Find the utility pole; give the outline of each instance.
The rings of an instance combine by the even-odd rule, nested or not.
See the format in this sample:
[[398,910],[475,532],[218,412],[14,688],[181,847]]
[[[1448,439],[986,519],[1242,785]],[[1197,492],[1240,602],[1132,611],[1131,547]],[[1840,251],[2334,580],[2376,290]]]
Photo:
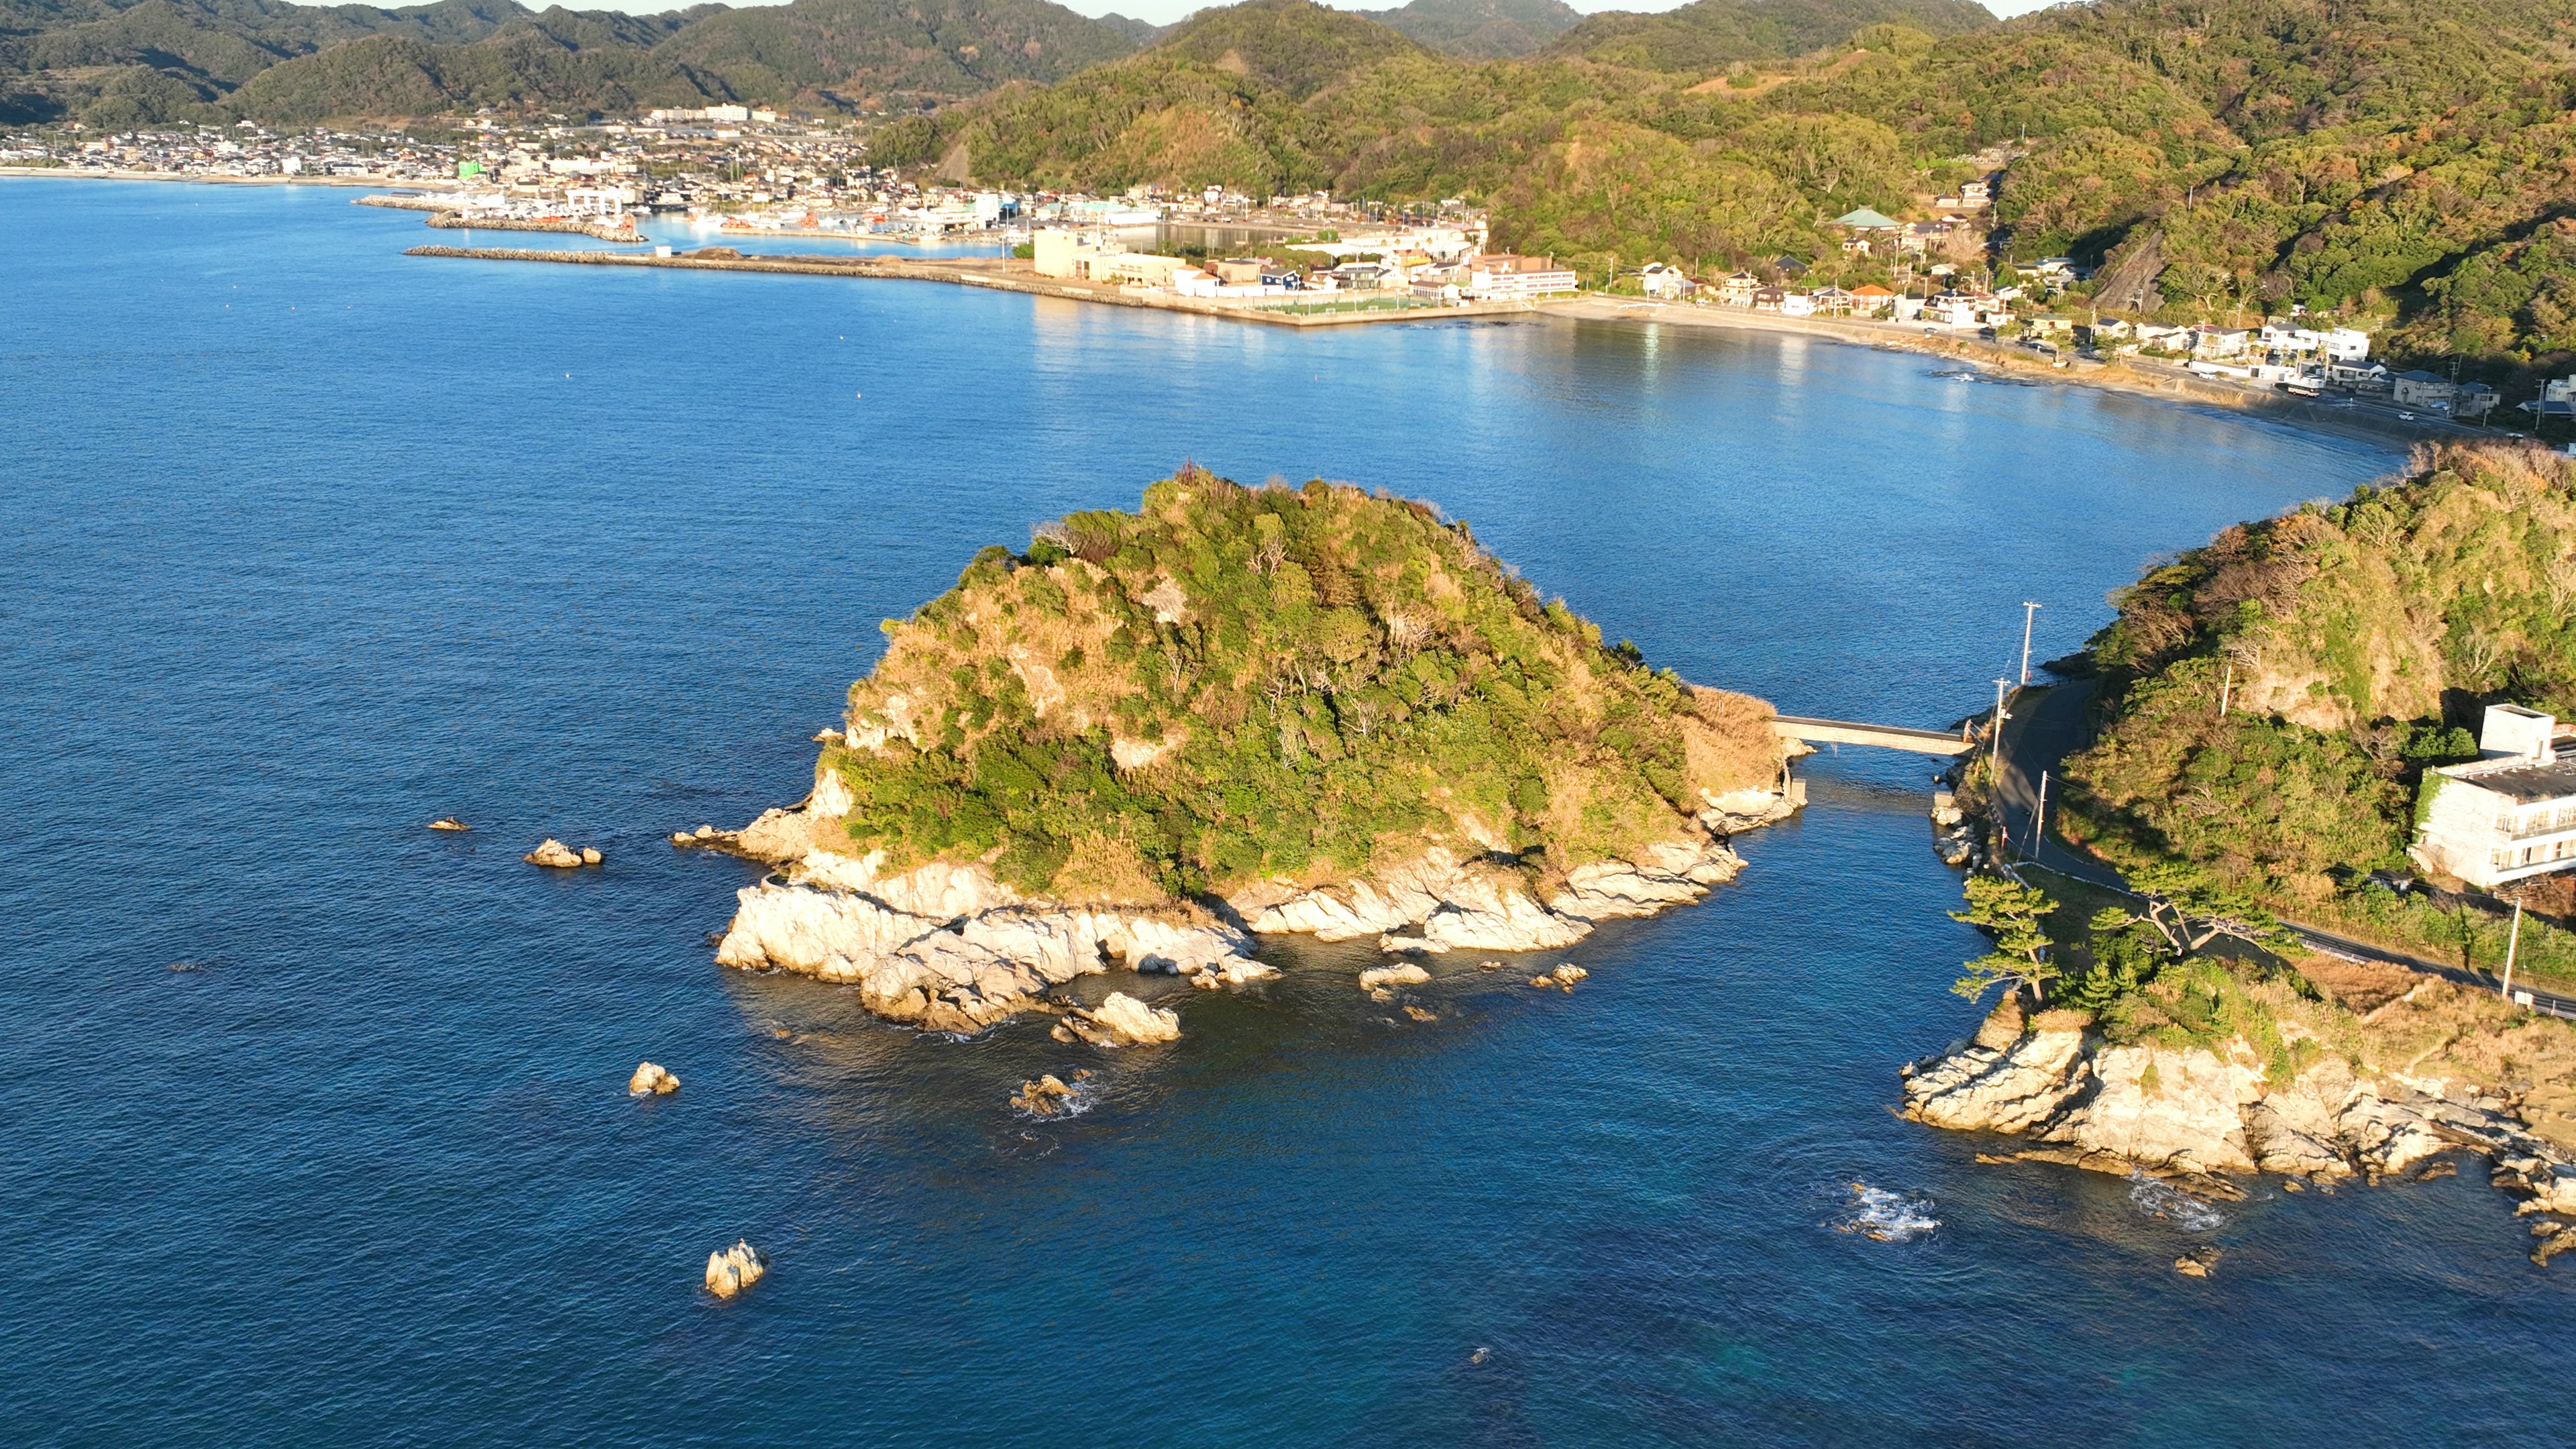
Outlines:
[[2225,718],[2228,714],[2231,700],[2233,663],[2231,659],[2226,665],[2225,673],[2222,684],[2221,719]]
[[2031,842],[2032,860],[2038,860],[2044,847],[2044,822],[2050,773],[2044,769],[2039,786],[2038,801],[2035,811]]
[[2511,982],[2518,942],[2519,929],[2523,914],[2523,903],[2518,893],[2515,902],[2515,911],[2509,937],[2508,950],[2499,994],[2510,1004],[2511,1000]]
[[1995,681],[1997,693],[1990,736],[1990,781],[2000,783],[2000,739],[2002,723],[2010,716],[2005,711],[2006,693],[2011,687],[2011,681],[1999,678]]
[[2025,615],[2025,634],[2022,648],[2020,684],[2026,688],[2031,680],[2029,674],[2033,624],[2036,610],[2042,606],[2036,602],[2024,601]]

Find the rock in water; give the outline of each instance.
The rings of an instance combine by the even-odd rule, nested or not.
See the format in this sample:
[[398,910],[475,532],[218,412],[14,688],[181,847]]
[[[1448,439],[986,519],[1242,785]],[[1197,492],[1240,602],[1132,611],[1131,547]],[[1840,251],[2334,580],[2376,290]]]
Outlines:
[[584,865],[600,865],[603,860],[603,855],[599,850],[593,847],[583,847],[579,852],[580,862]]
[[544,867],[561,869],[576,868],[584,864],[583,856],[550,836],[544,840],[533,850],[523,857],[526,862]]
[[1009,1105],[1037,1117],[1050,1117],[1078,1110],[1077,1096],[1080,1084],[1087,1082],[1091,1075],[1087,1070],[1075,1073],[1075,1085],[1070,1085],[1050,1073],[1032,1081],[1024,1082],[1019,1092],[1010,1099]]
[[1181,1034],[1176,1013],[1152,1007],[1123,993],[1111,992],[1100,1005],[1085,1016],[1084,1020],[1111,1039],[1100,1044],[1125,1046],[1176,1041]]
[[1358,982],[1362,990],[1372,992],[1387,988],[1423,984],[1431,979],[1428,971],[1419,965],[1406,963],[1398,965],[1368,969],[1359,973]]
[[766,1274],[768,1258],[745,1240],[739,1240],[731,1249],[710,1253],[705,1272],[705,1287],[718,1297],[728,1299],[756,1282]]
[[644,1061],[636,1068],[627,1086],[631,1096],[664,1095],[677,1091],[681,1083],[675,1074],[649,1061]]
[[429,823],[428,828],[435,831],[452,832],[461,832],[470,831],[471,827],[460,819],[453,816],[443,816]]

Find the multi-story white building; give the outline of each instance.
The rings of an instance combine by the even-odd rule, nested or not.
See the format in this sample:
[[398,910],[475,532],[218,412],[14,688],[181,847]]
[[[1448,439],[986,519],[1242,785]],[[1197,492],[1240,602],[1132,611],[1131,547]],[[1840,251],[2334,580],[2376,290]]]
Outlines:
[[2480,739],[2482,759],[2432,771],[2437,783],[2421,815],[2412,855],[2428,869],[2448,873],[2482,890],[2576,865],[2576,760],[2561,756],[2558,722],[2552,715],[2513,705],[2491,705],[2485,712]]

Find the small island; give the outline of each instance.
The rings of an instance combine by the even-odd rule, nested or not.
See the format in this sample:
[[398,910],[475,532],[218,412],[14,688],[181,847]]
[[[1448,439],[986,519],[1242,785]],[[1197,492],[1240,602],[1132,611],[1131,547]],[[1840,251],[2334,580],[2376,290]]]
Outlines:
[[[1221,989],[1273,972],[1252,957],[1254,935],[1298,932],[1410,953],[1557,951],[1613,919],[1695,900],[1742,868],[1727,838],[1797,807],[1768,703],[1683,681],[1535,589],[1430,505],[1323,482],[1249,489],[1190,466],[1148,488],[1137,512],[1081,512],[1036,528],[1025,550],[985,547],[948,592],[885,629],[885,655],[851,691],[844,727],[825,731],[810,795],[798,808],[772,811],[720,842],[784,870],[742,892],[717,960],[853,983],[870,1011],[934,1030],[978,1031],[1040,1004],[1049,989],[1117,963]],[[1074,1021],[1086,1038],[1140,1039],[1140,1025]]]
[[2542,1009],[2576,992],[2576,741],[2555,722],[2576,712],[2576,466],[2538,446],[2421,449],[2402,480],[2222,531],[2206,546],[2148,567],[2088,649],[2093,716],[2092,745],[2062,761],[2045,859],[1971,877],[1964,911],[1995,943],[1959,984],[1963,995],[2006,992],[1975,1038],[1906,1069],[1906,1112],[1930,1125],[2022,1135],[2021,1156],[2190,1177],[2223,1196],[2231,1174],[2284,1173],[2295,1182],[2444,1174],[2459,1151],[2488,1157],[2495,1183],[2524,1197],[2539,1261],[2576,1246],[2576,1027]]

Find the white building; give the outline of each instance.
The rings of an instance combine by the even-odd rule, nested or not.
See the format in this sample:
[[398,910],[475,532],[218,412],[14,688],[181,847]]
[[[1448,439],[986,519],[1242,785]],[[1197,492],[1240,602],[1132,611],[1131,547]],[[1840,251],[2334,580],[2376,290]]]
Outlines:
[[2480,739],[2481,760],[2435,769],[2438,783],[2421,816],[2412,855],[2428,869],[2448,873],[2482,890],[2576,865],[2576,761],[2562,756],[2556,717],[2515,705],[2490,705],[2485,712]]

